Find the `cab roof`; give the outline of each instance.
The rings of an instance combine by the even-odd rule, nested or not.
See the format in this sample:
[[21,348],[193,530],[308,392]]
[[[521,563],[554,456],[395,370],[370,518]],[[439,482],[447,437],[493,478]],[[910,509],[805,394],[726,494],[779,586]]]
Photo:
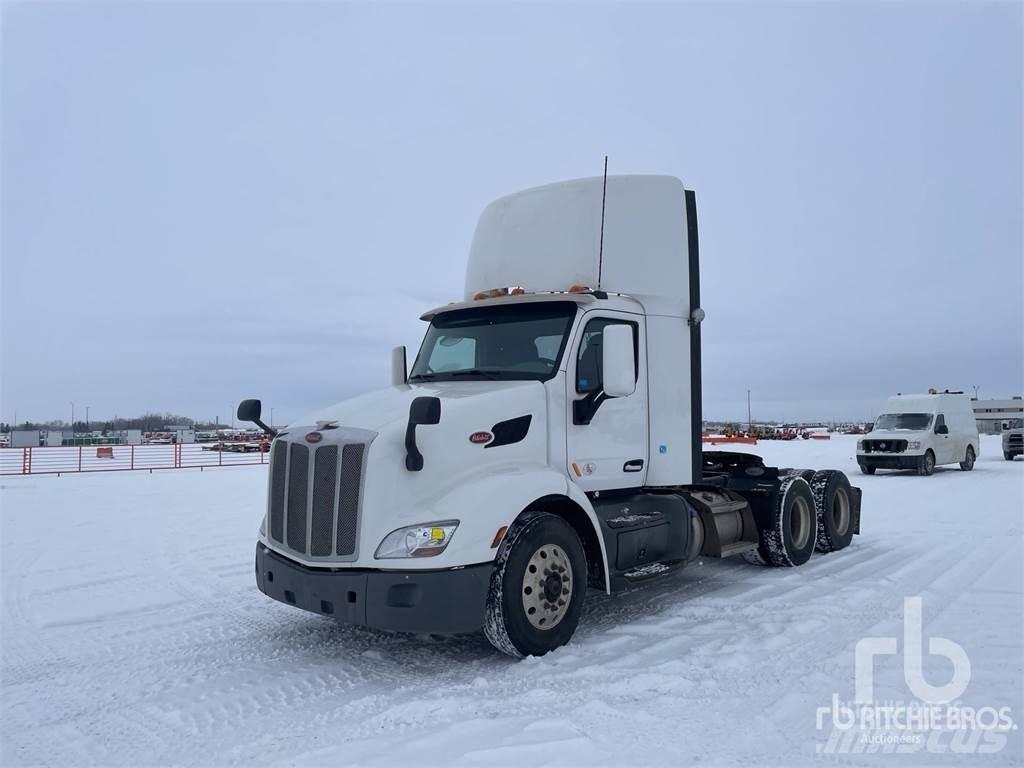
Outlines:
[[464,299],[469,300],[477,293],[517,287],[529,293],[568,291],[573,284],[632,296],[669,298],[682,305],[689,302],[689,261],[686,201],[683,182],[673,176],[625,175],[570,180],[525,190],[493,201],[480,215],[471,246],[466,273]]

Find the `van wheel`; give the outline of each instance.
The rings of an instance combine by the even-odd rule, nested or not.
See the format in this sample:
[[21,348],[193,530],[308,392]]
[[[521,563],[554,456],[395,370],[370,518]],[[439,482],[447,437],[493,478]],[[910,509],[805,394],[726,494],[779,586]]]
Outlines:
[[861,472],[866,475],[874,475],[877,467],[861,464],[860,467]]
[[818,520],[816,549],[820,552],[831,552],[845,548],[852,542],[853,530],[851,492],[849,480],[843,472],[836,470],[824,470],[815,473],[810,483],[814,499],[816,513]]
[[567,643],[576,629],[582,612],[587,582],[587,568],[584,550],[577,534],[565,520],[552,514],[528,510],[509,527],[497,553],[485,611],[484,634],[495,648],[513,657],[540,656]]
[[1013,461],[1015,457],[1015,454],[1010,452],[1005,451],[1003,452],[1004,458],[1004,460],[1009,461]]
[[918,468],[918,474],[924,476],[929,476],[933,474],[935,466],[935,456],[931,449],[928,449],[919,461]]
[[960,462],[959,466],[962,471],[969,471],[973,469],[976,459],[974,448],[969,445],[966,450],[965,459],[964,461]]
[[791,475],[783,479],[766,525],[759,530],[760,543],[758,552],[766,564],[777,567],[801,566],[809,559],[814,550],[817,538],[818,517],[815,510],[814,497],[808,482],[798,475]]

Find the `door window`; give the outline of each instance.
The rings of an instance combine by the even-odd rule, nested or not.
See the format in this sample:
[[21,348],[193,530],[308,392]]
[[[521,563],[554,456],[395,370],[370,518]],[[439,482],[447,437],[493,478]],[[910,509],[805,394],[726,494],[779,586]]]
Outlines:
[[634,346],[635,380],[638,374],[639,355],[638,346],[638,323],[612,318],[596,318],[588,322],[584,329],[577,355],[576,390],[577,394],[587,394],[603,388],[602,353],[603,330],[610,325],[626,325],[632,327]]

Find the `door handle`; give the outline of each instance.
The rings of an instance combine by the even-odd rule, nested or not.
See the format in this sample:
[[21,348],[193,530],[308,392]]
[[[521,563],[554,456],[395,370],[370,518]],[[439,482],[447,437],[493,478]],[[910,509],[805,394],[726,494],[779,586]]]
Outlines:
[[638,472],[642,470],[644,463],[643,459],[636,459],[625,462],[623,466],[623,472]]

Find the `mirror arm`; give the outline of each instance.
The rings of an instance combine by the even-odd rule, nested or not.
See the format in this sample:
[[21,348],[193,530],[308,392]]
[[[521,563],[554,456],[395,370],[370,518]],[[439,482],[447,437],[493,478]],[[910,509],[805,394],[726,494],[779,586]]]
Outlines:
[[416,425],[411,419],[407,425],[405,437],[405,443],[406,453],[405,466],[408,471],[422,471],[424,464],[423,456],[419,450],[416,441],[415,433],[416,429]]
[[589,425],[603,402],[611,398],[601,389],[594,389],[583,398],[573,402],[573,421],[574,425]]
[[266,424],[260,419],[251,419],[252,423],[259,427],[267,434],[273,437],[277,435],[277,430],[274,429]]

